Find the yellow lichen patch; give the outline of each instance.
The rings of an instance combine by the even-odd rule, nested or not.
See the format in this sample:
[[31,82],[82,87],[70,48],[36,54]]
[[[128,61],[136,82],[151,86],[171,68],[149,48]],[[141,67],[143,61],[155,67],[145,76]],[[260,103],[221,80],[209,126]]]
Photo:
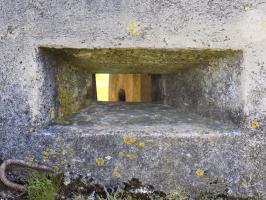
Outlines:
[[136,142],[137,139],[136,136],[123,136],[123,142],[128,145],[130,145]]
[[[62,141],[63,141],[64,138],[62,136],[58,136],[57,138],[56,136],[56,141],[59,141],[57,142]],[[62,145],[61,148],[62,152],[64,149],[64,147]]]
[[50,154],[50,149],[46,148],[48,149],[45,149],[42,153],[43,156],[48,157]]
[[61,160],[60,165],[63,166],[65,165],[65,161],[63,160]]
[[46,151],[43,151],[42,155],[43,155],[42,159],[43,157],[43,162],[47,163],[49,160],[49,153],[48,155]]
[[51,108],[50,109],[48,113],[50,119],[54,119],[55,117],[55,108],[53,107]]
[[133,160],[137,158],[137,154],[135,153],[129,153],[131,154],[127,154],[126,156],[129,160]]
[[140,35],[141,31],[140,22],[136,21],[133,19],[131,19],[129,23],[129,33],[134,36],[136,36]]
[[34,128],[29,128],[29,132],[32,133],[34,130]]
[[112,174],[112,176],[117,178],[121,178],[121,174],[115,169]]
[[265,29],[265,22],[263,18],[261,17],[259,24],[261,32],[262,31]]
[[112,174],[112,176],[117,178],[121,178],[121,175],[118,171],[114,171]]
[[252,5],[250,4],[245,4],[244,6],[244,10],[247,11],[251,9],[252,7]]
[[116,165],[113,171],[112,176],[117,178],[121,178],[121,174],[119,172],[119,167],[120,166]]
[[53,155],[57,153],[53,150],[54,149],[49,148],[46,148],[42,153],[42,155],[47,157]]
[[59,172],[60,170],[60,166],[58,164],[54,164],[53,163],[52,168],[55,172]]
[[99,157],[97,158],[96,159],[96,164],[99,166],[104,166],[105,161],[104,160],[103,158]]
[[32,162],[30,163],[34,162],[35,158],[33,155],[30,155],[28,156],[24,159],[28,162]]
[[119,151],[118,154],[119,157],[125,157],[126,153],[123,151]]
[[195,173],[196,173],[197,176],[201,177],[205,175],[205,170],[201,169],[197,169]]
[[70,123],[70,122],[62,118],[57,118],[59,119],[53,120],[57,123],[63,125],[69,125]]
[[62,86],[58,86],[57,91],[58,89],[58,94],[57,99],[59,103],[60,107],[59,110],[59,119],[61,119],[65,116],[71,113],[72,111],[72,107],[74,103],[73,97],[73,93],[66,87]]
[[145,142],[144,141],[140,141],[138,145],[139,148],[144,148],[145,146]]
[[55,151],[55,150],[50,148],[46,148],[46,149],[42,151],[42,154],[43,162],[47,163],[49,160],[49,159],[53,159],[58,160],[58,162],[63,158],[59,155],[62,153]]
[[45,149],[42,153],[43,157],[43,162],[47,163],[49,159],[49,154]]
[[259,122],[257,120],[253,120],[252,122],[251,120],[251,127],[254,129],[258,129],[259,127]]
[[43,163],[48,163],[49,159],[45,157],[43,157]]
[[210,142],[214,143],[217,142],[217,135],[215,133],[211,133],[210,132],[209,137]]

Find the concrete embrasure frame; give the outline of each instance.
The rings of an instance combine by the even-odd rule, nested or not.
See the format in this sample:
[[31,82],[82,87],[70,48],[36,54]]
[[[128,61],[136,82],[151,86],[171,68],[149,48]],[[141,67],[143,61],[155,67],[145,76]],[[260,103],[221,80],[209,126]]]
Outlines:
[[231,120],[238,123],[243,122],[243,108],[240,98],[241,82],[240,84],[241,70],[242,52],[238,50],[204,49],[149,49],[139,48],[125,49],[121,48],[97,49],[40,48],[40,52],[43,59],[43,64],[50,81],[46,87],[53,86],[50,91],[55,98],[51,100],[50,104],[54,104],[52,110],[59,119],[88,105],[91,101],[95,100],[95,81],[93,74],[98,73],[144,73],[157,75],[156,86],[156,94],[161,97],[160,102],[177,106],[185,111],[193,111],[211,117],[213,116],[223,120]]

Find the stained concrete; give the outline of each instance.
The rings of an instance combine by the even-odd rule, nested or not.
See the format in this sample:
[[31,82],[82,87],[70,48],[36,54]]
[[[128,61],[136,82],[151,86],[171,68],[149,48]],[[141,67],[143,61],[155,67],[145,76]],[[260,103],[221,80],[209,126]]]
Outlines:
[[52,55],[57,58],[62,58],[67,62],[75,66],[78,66],[84,70],[94,73],[141,73],[164,74],[175,73],[183,69],[194,67],[201,65],[207,65],[214,61],[214,60],[236,56],[242,52],[240,50],[226,49],[194,49],[190,48],[186,49],[177,49],[171,48],[167,49],[153,48],[114,48],[84,49],[62,48],[48,48],[42,47],[41,50],[42,54],[48,55]]
[[[261,194],[265,199],[265,143],[266,99],[266,59],[265,55],[266,43],[266,3],[262,0],[210,1],[200,0],[182,1],[155,0],[135,1],[130,0],[118,1],[86,1],[64,0],[56,1],[38,0],[34,1],[26,0],[2,0],[0,4],[0,143],[0,154],[2,158],[23,158],[34,153],[38,159],[42,156],[42,147],[51,147],[55,152],[61,151],[60,146],[55,137],[59,135],[52,132],[42,132],[41,127],[48,124],[51,120],[49,113],[54,106],[54,93],[50,66],[54,66],[57,62],[48,63],[44,62],[41,47],[56,48],[92,49],[97,48],[131,48],[226,49],[241,50],[243,57],[239,65],[241,70],[236,80],[238,84],[236,96],[228,96],[231,100],[237,97],[236,106],[241,108],[239,113],[243,121],[242,126],[248,129],[246,133],[236,136],[232,133],[226,136],[218,137],[212,142],[212,137],[207,136],[202,139],[196,135],[184,138],[153,137],[153,143],[146,160],[151,160],[153,154],[155,162],[139,162],[136,168],[128,173],[130,177],[135,176],[140,177],[158,186],[165,176],[171,175],[172,179],[168,182],[163,182],[166,189],[171,187],[174,181],[181,181],[183,186],[189,183],[186,188],[206,187],[207,179],[192,178],[183,174],[190,174],[192,169],[205,166],[219,176],[219,180],[227,183],[233,194],[240,196]],[[68,150],[75,149],[72,160],[77,154],[76,170],[82,172],[93,171],[97,167],[94,163],[95,157],[99,154],[107,155],[113,148],[112,144],[122,142],[121,137],[110,134],[103,136],[87,137],[77,137],[75,129],[71,139],[66,140],[69,145]],[[198,158],[186,163],[182,153],[193,151],[193,157]],[[158,167],[154,169],[157,158],[166,158],[171,160],[158,162]],[[218,104],[218,114],[224,117],[219,106],[224,104]],[[230,101],[224,101],[227,106],[231,109]],[[226,91],[226,84],[219,90]],[[201,111],[196,102],[193,106]],[[222,99],[227,100],[226,95],[221,95]],[[98,169],[99,179],[102,171]],[[213,91],[212,83],[208,88]],[[82,148],[91,147],[87,151]],[[158,171],[162,173],[157,177]],[[107,178],[103,171],[103,177]],[[61,126],[58,127],[60,133]]]

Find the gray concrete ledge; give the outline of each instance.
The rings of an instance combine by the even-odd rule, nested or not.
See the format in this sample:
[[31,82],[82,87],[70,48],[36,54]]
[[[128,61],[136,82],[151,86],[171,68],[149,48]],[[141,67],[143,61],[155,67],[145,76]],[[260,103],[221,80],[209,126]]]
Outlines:
[[[39,131],[31,133],[18,142],[25,149],[13,152],[16,158],[20,157],[28,160],[37,161],[50,165],[59,170],[64,170],[67,179],[72,173],[95,178],[100,183],[109,185],[114,184],[134,178],[138,178],[144,183],[153,185],[158,189],[166,191],[174,190],[177,185],[183,187],[191,194],[206,190],[223,192],[227,191],[230,195],[246,197],[260,195],[265,197],[266,185],[265,173],[266,171],[265,150],[266,141],[263,135],[248,133],[230,124],[226,124],[206,118],[191,114],[182,114],[171,107],[158,104],[117,104],[95,103],[90,107],[70,116],[66,121],[67,125],[56,124]],[[162,123],[173,124],[168,126]]]

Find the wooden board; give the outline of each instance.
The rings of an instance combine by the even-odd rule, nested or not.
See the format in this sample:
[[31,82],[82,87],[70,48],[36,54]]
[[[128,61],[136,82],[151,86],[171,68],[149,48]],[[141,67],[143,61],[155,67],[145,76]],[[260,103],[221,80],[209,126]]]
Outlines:
[[119,91],[123,90],[125,93],[125,101],[128,102],[147,102],[151,101],[151,91],[152,85],[151,76],[146,74],[110,74],[109,79],[109,101],[119,101]]

